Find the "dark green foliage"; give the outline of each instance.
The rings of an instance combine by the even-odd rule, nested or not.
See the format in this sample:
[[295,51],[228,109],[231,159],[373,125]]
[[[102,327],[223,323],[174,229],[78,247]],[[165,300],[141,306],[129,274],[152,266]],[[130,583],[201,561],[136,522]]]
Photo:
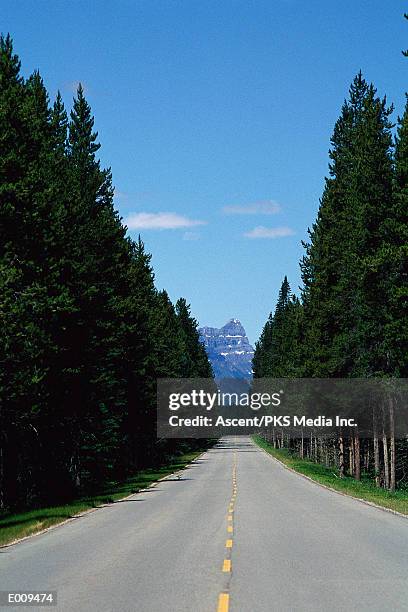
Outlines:
[[408,377],[408,233],[407,219],[408,215],[408,95],[407,100],[403,116],[399,117],[395,150],[395,167],[394,196],[390,213],[384,224],[384,233],[387,239],[383,241],[378,258],[387,287],[388,303],[384,342],[384,350],[387,355],[389,368],[399,377]]
[[301,325],[302,309],[299,299],[292,295],[288,280],[285,275],[279,294],[274,314],[269,316],[263,330],[259,341],[256,345],[253,366],[255,378],[268,377],[278,378],[295,376],[299,376],[302,363],[301,354],[301,336],[302,330]]
[[272,342],[273,319],[273,315],[271,312],[262,331],[259,341],[256,342],[253,360],[253,370],[255,378],[260,378],[266,376],[267,368],[268,368],[269,354],[271,348]]
[[156,464],[185,445],[156,443],[156,378],[185,375],[187,365],[190,376],[211,376],[211,370],[196,330],[196,323],[185,306],[176,312],[166,293],[156,291],[150,259],[140,238],[135,244],[128,237],[114,206],[111,170],[101,168],[97,153],[100,147],[91,110],[80,85],[68,120],[60,93],[51,108],[48,95],[38,71],[25,80],[20,75],[20,62],[14,53],[10,36],[0,38],[0,460],[0,507],[25,506],[61,500],[111,477],[121,477],[143,466]]
[[176,304],[176,312],[177,318],[180,328],[180,334],[182,350],[182,360],[180,374],[183,378],[212,378],[213,376],[211,365],[209,364],[204,346],[199,340],[198,325],[197,321],[191,316],[190,307],[184,298],[180,298]]
[[392,185],[393,175],[389,115],[392,109],[387,109],[385,100],[379,99],[373,86],[367,84],[359,73],[351,86],[349,100],[344,103],[341,115],[335,126],[332,140],[330,176],[327,180],[317,220],[310,233],[310,244],[306,245],[306,255],[302,261],[305,336],[309,349],[306,355],[306,371],[313,376],[365,376],[378,374],[385,371],[387,367],[383,360],[384,353],[382,345],[386,313],[384,298],[386,278],[376,263],[380,249],[387,238],[384,225],[392,210]]
[[[309,232],[310,240],[305,245],[305,254],[301,262],[303,285],[301,299],[291,298],[286,276],[281,288],[275,312],[266,323],[255,351],[254,370],[256,377],[379,377],[383,378],[406,377],[408,370],[408,277],[407,273],[408,217],[408,106],[398,124],[395,152],[389,117],[393,109],[387,107],[386,100],[378,98],[375,88],[367,83],[360,72],[351,85],[348,99],[344,103],[331,140],[329,175],[327,179],[316,221]],[[370,470],[373,454],[372,441],[362,440],[355,446],[350,438],[348,442],[358,468],[348,467],[360,477],[360,460],[363,456]],[[390,466],[390,489],[395,471],[400,479],[406,479],[406,469],[385,444],[380,451],[391,459],[382,465],[383,473]],[[306,448],[310,456],[317,457],[317,440]],[[404,443],[397,443],[397,453],[402,457]],[[307,452],[302,439],[300,453]],[[386,419],[393,418],[385,406]],[[395,442],[391,433],[390,446]]]

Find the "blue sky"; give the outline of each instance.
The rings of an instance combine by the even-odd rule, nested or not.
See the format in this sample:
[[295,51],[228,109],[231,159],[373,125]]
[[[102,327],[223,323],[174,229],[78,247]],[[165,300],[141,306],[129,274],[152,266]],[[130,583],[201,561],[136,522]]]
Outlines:
[[402,58],[401,49],[408,47],[408,24],[401,15],[408,10],[407,1],[357,0],[182,0],[19,0],[1,8],[0,30],[12,33],[25,75],[38,67],[52,96],[59,88],[68,107],[76,84],[81,80],[94,113],[102,147],[100,160],[113,168],[117,207],[132,228],[131,235],[140,233],[153,257],[157,286],[166,288],[173,300],[185,295],[201,325],[220,326],[234,316],[241,320],[254,343],[269,312],[273,308],[281,281],[286,273],[295,291],[300,283],[299,262],[302,252],[301,241],[315,218],[327,168],[330,135],[350,83],[359,68],[396,107],[395,116],[402,111],[408,83],[408,59]]

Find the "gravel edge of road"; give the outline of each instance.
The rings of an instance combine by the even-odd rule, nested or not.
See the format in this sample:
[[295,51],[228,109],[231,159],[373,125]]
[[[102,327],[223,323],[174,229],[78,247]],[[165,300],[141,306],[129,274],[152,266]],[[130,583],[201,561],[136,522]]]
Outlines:
[[323,484],[304,474],[303,474],[288,466],[283,462],[275,457],[266,450],[260,446],[251,438],[256,447],[263,452],[272,460],[277,462],[287,470],[309,481],[315,485],[330,491],[347,498],[353,499],[364,504],[381,510],[404,518],[404,519],[408,519],[408,514],[405,514],[384,506],[379,505],[364,499],[343,492]]

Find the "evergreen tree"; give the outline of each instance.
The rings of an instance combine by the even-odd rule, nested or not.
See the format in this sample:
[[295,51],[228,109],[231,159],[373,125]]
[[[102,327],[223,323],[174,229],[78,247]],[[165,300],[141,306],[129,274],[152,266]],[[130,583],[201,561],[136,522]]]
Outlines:
[[156,291],[150,255],[146,253],[141,239],[134,244],[128,237],[114,206],[111,171],[102,169],[96,156],[99,149],[92,113],[80,85],[69,121],[59,92],[51,109],[48,95],[38,71],[25,81],[20,75],[20,65],[9,36],[0,38],[0,293],[1,332],[0,349],[0,507],[23,506],[60,500],[108,478],[124,475],[147,464],[160,461],[182,446],[174,443],[158,447],[155,432],[157,378],[184,374],[183,363],[191,363],[191,374],[210,375],[209,363],[196,332],[196,322],[190,317],[178,317],[166,293]]
[[398,124],[395,151],[395,167],[394,196],[389,214],[384,221],[383,230],[383,238],[378,259],[382,276],[386,284],[387,306],[383,351],[387,369],[394,377],[408,377],[408,356],[407,352],[408,340],[408,213],[408,95],[407,100],[403,116],[398,119]]
[[[392,110],[359,73],[354,80],[331,138],[330,172],[320,204],[317,219],[309,233],[310,237],[301,265],[303,285],[301,303],[297,299],[287,300],[288,288],[286,282],[282,287],[274,316],[266,325],[255,355],[256,375],[284,376],[291,375],[310,377],[397,377],[406,372],[407,356],[406,308],[407,252],[407,221],[406,211],[408,110],[399,121],[394,166],[390,116]],[[390,425],[390,436],[384,433],[381,441],[383,473],[381,478],[378,433],[374,435],[373,449],[376,484],[383,478],[384,485],[392,490],[396,483],[396,444],[393,431],[394,423],[393,399],[391,394],[373,421],[383,420]],[[345,441],[343,432],[338,433],[340,475],[344,476],[344,444],[349,443],[349,473],[360,479],[361,455],[371,448],[371,440],[361,440],[356,429]],[[317,460],[317,447],[311,438],[307,453]],[[303,458],[304,441],[302,436],[300,453]],[[266,365],[260,368],[261,358]]]
[[386,101],[378,98],[372,85],[367,85],[360,72],[351,85],[349,101],[344,103],[341,116],[336,124],[332,139],[330,174],[321,203],[318,218],[310,234],[311,240],[302,263],[304,287],[305,322],[311,351],[307,359],[309,374],[336,376],[373,374],[379,368],[380,352],[380,338],[384,331],[379,321],[379,311],[384,312],[376,286],[379,279],[373,275],[372,263],[380,246],[383,223],[390,210],[392,194],[391,126],[388,119],[391,111],[386,105]]
[[255,378],[265,377],[280,378],[299,376],[302,363],[301,357],[302,309],[299,299],[292,295],[288,280],[285,276],[280,289],[274,314],[271,313],[265,325],[259,341],[256,345],[253,364]]
[[[11,39],[7,37],[0,40],[2,94],[0,129],[2,144],[0,180],[0,225],[1,229],[0,276],[1,293],[0,306],[3,324],[1,350],[4,377],[1,384],[1,395],[9,417],[3,429],[4,435],[13,450],[7,453],[9,464],[7,471],[15,482],[11,495],[22,500],[28,489],[31,501],[37,499],[43,487],[46,469],[44,464],[50,459],[46,455],[52,404],[50,400],[55,386],[54,365],[58,358],[59,350],[56,333],[59,328],[60,312],[65,309],[69,300],[66,289],[61,283],[61,270],[59,256],[61,252],[60,217],[61,204],[55,197],[54,188],[59,177],[55,174],[54,153],[51,146],[50,112],[47,93],[39,74],[35,73],[25,82],[19,75],[19,61],[13,53]],[[31,471],[24,470],[23,463],[31,465]]]
[[[75,299],[76,310],[68,324],[70,332],[67,336],[69,344],[65,349],[77,366],[68,370],[73,373],[69,394],[65,398],[66,411],[70,414],[72,426],[77,431],[75,451],[71,457],[72,475],[75,482],[80,483],[80,472],[88,473],[90,478],[98,478],[113,467],[111,458],[120,444],[119,433],[126,397],[122,363],[125,349],[125,326],[120,324],[128,294],[127,283],[127,272],[132,257],[130,244],[125,237],[125,230],[113,205],[113,192],[110,170],[102,170],[95,155],[100,146],[97,142],[97,133],[93,131],[94,122],[89,105],[85,99],[83,89],[79,85],[71,116],[69,131],[68,159],[72,186],[69,215],[71,221],[67,241],[71,259],[67,282]],[[72,410],[72,405],[78,407],[75,414]]]
[[184,298],[180,298],[176,304],[176,312],[181,331],[182,351],[182,362],[181,369],[184,378],[213,378],[213,373],[204,346],[199,337],[197,321],[191,316],[190,307]]
[[271,348],[273,329],[273,314],[271,312],[264,326],[259,339],[256,343],[252,365],[253,365],[253,374],[254,378],[261,378],[266,376],[268,356]]

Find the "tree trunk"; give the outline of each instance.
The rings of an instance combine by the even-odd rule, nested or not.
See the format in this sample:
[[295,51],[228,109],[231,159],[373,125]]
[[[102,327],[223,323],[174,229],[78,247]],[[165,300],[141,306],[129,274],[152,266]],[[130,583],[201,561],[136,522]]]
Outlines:
[[377,422],[377,416],[375,413],[373,407],[373,439],[374,461],[374,467],[375,481],[376,487],[380,488],[380,455],[379,442]]
[[370,466],[371,456],[371,450],[369,442],[367,445],[367,449],[365,457],[366,457],[365,464],[365,469],[367,473],[368,471]]
[[389,488],[391,491],[395,491],[396,485],[396,457],[395,434],[395,423],[394,402],[393,397],[390,396],[389,401],[389,411],[390,433],[390,479]]
[[350,476],[354,476],[354,445],[353,436],[351,432],[350,432],[349,453],[349,474]]
[[361,468],[360,445],[360,441],[359,434],[358,430],[356,430],[354,436],[354,459],[355,477],[357,481],[361,480]]
[[382,436],[383,444],[383,448],[384,470],[384,480],[385,488],[389,490],[390,484],[389,461],[388,446],[388,442],[387,435],[385,427],[385,422],[384,407],[383,410],[383,432]]
[[343,437],[342,430],[340,430],[339,439],[339,474],[340,478],[344,478],[344,472],[345,468],[344,463],[344,441]]

